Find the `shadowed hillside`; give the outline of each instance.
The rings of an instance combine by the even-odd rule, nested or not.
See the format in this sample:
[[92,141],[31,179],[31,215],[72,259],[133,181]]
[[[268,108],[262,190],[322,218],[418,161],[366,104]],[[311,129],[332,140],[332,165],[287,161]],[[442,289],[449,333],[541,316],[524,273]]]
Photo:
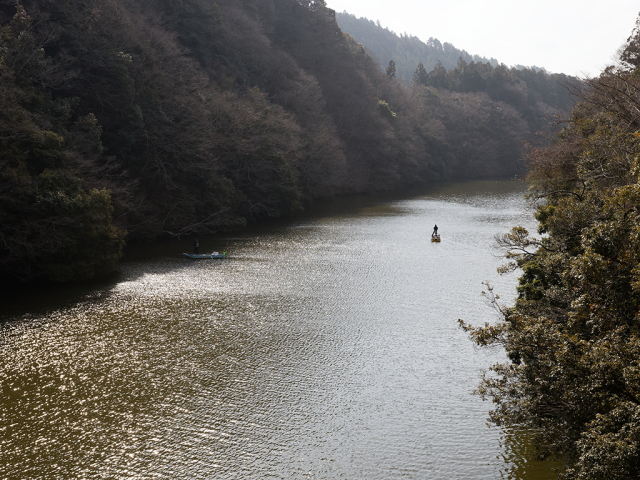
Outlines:
[[5,281],[45,278],[57,281],[88,278],[113,270],[125,242],[143,242],[162,236],[182,236],[236,229],[248,222],[291,214],[324,197],[398,189],[418,183],[465,177],[508,176],[518,172],[523,142],[568,100],[553,89],[550,100],[531,84],[549,84],[544,73],[529,72],[532,81],[477,62],[446,73],[443,85],[440,70],[408,87],[390,71],[384,72],[360,44],[339,29],[334,13],[320,0],[59,0],[6,0],[0,3],[0,277]]

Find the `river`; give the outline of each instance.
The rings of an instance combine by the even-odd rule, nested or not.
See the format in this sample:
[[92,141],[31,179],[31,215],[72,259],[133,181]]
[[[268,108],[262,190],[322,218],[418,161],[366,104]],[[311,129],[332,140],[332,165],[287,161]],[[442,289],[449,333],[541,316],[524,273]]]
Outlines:
[[[551,464],[533,461],[527,435],[485,425],[491,404],[472,394],[483,369],[506,358],[499,348],[478,349],[458,326],[459,317],[475,325],[498,320],[481,293],[488,280],[505,303],[513,302],[517,275],[499,276],[495,270],[501,263],[493,237],[516,225],[535,226],[524,199],[522,181],[476,181],[436,187],[401,198],[357,197],[333,202],[296,219],[248,230],[239,235],[200,238],[200,251],[227,250],[228,259],[194,261],[180,257],[194,239],[162,243],[122,264],[120,273],[107,281],[24,295],[3,302],[0,344],[0,479],[84,478],[89,479],[510,479],[535,480],[553,478]],[[433,244],[428,237],[437,222],[443,242]]]

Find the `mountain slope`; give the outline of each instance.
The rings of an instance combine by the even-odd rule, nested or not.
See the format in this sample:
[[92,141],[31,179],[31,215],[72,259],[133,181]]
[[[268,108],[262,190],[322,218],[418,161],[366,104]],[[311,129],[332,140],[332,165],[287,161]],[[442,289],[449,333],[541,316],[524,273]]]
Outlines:
[[394,61],[397,71],[396,76],[407,82],[411,82],[416,66],[421,62],[427,70],[432,70],[439,61],[448,70],[454,69],[461,57],[465,62],[488,63],[495,67],[499,62],[493,58],[489,59],[477,55],[473,55],[464,50],[457,49],[450,43],[443,43],[432,37],[425,43],[415,36],[404,34],[399,35],[381,25],[365,18],[359,18],[346,12],[336,13],[336,19],[342,31],[351,35],[355,40],[363,45],[369,54],[376,58],[381,65],[386,66],[390,60]]

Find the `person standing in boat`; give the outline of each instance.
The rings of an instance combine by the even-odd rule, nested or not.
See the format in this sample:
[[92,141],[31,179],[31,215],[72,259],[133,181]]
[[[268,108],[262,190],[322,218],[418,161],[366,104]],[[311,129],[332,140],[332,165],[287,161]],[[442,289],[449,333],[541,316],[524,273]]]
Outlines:
[[432,235],[432,237],[437,237],[438,233],[437,234],[438,230],[438,226],[436,225],[434,225],[434,229]]
[[199,254],[199,243],[197,239],[195,239],[194,246],[194,254]]

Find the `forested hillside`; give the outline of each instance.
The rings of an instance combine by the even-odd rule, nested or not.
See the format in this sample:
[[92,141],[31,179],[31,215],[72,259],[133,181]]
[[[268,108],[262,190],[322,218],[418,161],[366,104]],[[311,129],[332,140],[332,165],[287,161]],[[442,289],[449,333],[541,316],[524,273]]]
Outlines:
[[[362,44],[367,52],[378,61],[383,71],[410,84],[429,87],[461,94],[478,93],[487,94],[491,101],[507,103],[516,110],[520,120],[527,122],[527,132],[536,132],[544,129],[552,114],[569,109],[576,101],[566,90],[576,83],[576,79],[562,74],[549,74],[541,68],[519,66],[509,68],[493,59],[489,60],[456,48],[448,43],[442,44],[438,39],[430,38],[426,44],[416,37],[396,34],[378,23],[343,12],[335,15],[343,31]],[[451,125],[448,130],[460,132],[461,128]],[[480,121],[491,130],[497,131],[493,126]],[[448,110],[453,106],[447,105]]]
[[528,156],[533,199],[538,205],[539,236],[531,236],[524,228],[517,228],[499,239],[512,262],[504,270],[522,269],[515,307],[501,309],[505,320],[497,325],[470,330],[479,344],[503,344],[511,362],[493,367],[494,373],[485,378],[479,392],[496,402],[492,417],[495,424],[529,429],[535,436],[540,454],[547,457],[558,456],[567,463],[567,470],[560,478],[588,480],[626,480],[640,477],[640,117],[640,20],[615,65],[608,68],[597,78],[589,80],[580,92],[581,102],[574,108],[567,125],[548,147],[533,149]]
[[426,82],[417,78],[411,87],[398,80],[391,68],[385,73],[350,35],[341,33],[332,10],[319,0],[1,0],[0,11],[0,281],[42,278],[58,281],[88,278],[113,270],[125,242],[144,242],[161,236],[180,236],[216,232],[240,227],[247,222],[289,214],[322,197],[396,189],[417,183],[465,177],[510,176],[518,172],[523,142],[571,101],[563,88],[553,87],[548,97],[543,92],[557,80],[529,70],[525,80],[500,67],[472,63],[445,73],[447,83],[440,85],[441,67]]
[[432,70],[439,61],[446,70],[454,70],[460,58],[465,62],[488,63],[495,67],[500,63],[494,58],[489,59],[477,55],[473,55],[464,50],[459,49],[447,42],[442,43],[437,39],[432,37],[425,43],[415,36],[404,33],[397,34],[377,22],[364,18],[359,18],[347,12],[336,13],[336,19],[342,31],[352,36],[356,41],[364,46],[367,52],[381,64],[386,65],[390,59],[394,61],[396,68],[396,76],[408,83],[412,80],[413,74],[417,65],[421,62],[426,70]]

